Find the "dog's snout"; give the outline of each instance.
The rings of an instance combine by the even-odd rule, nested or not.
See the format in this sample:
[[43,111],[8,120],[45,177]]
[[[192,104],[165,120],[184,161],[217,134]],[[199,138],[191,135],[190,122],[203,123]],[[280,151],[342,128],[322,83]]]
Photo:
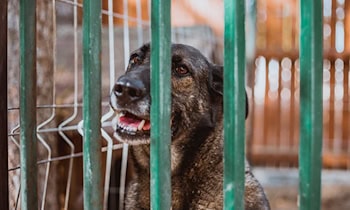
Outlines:
[[145,87],[141,81],[132,79],[125,77],[121,77],[116,83],[113,90],[115,95],[117,98],[119,103],[124,104],[130,103],[131,102],[142,98],[145,94]]

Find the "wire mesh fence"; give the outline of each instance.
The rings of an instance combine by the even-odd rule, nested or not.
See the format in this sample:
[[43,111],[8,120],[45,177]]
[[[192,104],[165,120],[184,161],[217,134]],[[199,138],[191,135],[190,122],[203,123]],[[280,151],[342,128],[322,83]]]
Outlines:
[[[45,21],[49,26],[42,31],[38,28],[40,38],[48,40],[50,48],[46,48],[38,43],[38,58],[40,53],[48,53],[50,57],[45,60],[38,59],[37,66],[49,61],[48,71],[41,77],[40,66],[38,70],[39,77],[38,88],[47,88],[47,91],[38,91],[38,99],[37,103],[38,117],[37,130],[38,148],[39,208],[44,209],[82,209],[83,203],[82,163],[83,127],[82,109],[83,105],[82,44],[82,2],[66,0],[47,1],[44,6],[51,9],[44,12],[50,14]],[[127,146],[116,141],[113,137],[113,123],[114,113],[109,106],[109,95],[116,78],[123,73],[127,66],[130,52],[141,44],[150,41],[149,20],[142,20],[143,13],[148,13],[149,2],[146,4],[136,1],[136,16],[134,17],[128,14],[128,1],[118,2],[125,12],[117,13],[115,7],[116,2],[109,0],[102,10],[102,18],[104,23],[102,27],[102,108],[101,127],[103,160],[101,164],[103,171],[103,209],[122,209],[125,187],[127,168]],[[18,72],[11,76],[9,87],[9,97],[12,97],[8,106],[9,127],[8,136],[9,140],[10,162],[9,170],[10,182],[10,209],[20,209],[21,204],[19,178],[20,162],[19,164],[20,143],[19,103],[18,92]],[[196,29],[180,28],[173,30],[174,41],[189,43],[202,49],[206,56],[211,57],[217,41],[209,27],[197,27]],[[56,15],[65,9],[69,11],[64,16]],[[18,24],[13,30],[18,31]],[[18,4],[13,6],[18,8]]]
[[[82,209],[83,200],[82,121],[83,86],[82,63],[82,12],[83,2],[76,0],[55,0],[42,3],[41,10],[45,10],[45,15],[38,13],[38,71],[37,128],[38,149],[39,205],[41,209]],[[297,20],[295,14],[287,12],[287,7],[280,8],[284,13],[275,17],[268,12],[265,1],[258,1],[257,36],[257,57],[250,61],[254,67],[250,69],[252,77],[248,78],[248,94],[252,109],[250,127],[248,124],[248,153],[251,160],[255,165],[296,166],[298,161],[299,128],[298,124],[299,102],[299,61],[297,57],[297,36],[290,34],[297,34]],[[102,148],[103,204],[104,209],[122,209],[127,175],[129,170],[127,162],[127,145],[120,144],[113,137],[113,112],[109,106],[109,95],[116,79],[126,68],[130,52],[142,44],[150,40],[149,21],[150,1],[115,1],[102,1],[102,53],[101,57],[102,71],[102,115],[101,122]],[[349,123],[349,16],[349,1],[324,1],[324,42],[326,50],[330,49],[324,60],[323,78],[324,132],[324,158],[324,167],[348,169],[350,164]],[[20,139],[19,80],[19,69],[9,61],[8,96],[9,100],[7,113],[9,121],[8,136],[9,151],[10,209],[20,209],[20,165],[19,161],[20,147]],[[209,26],[173,27],[172,36],[174,42],[186,43],[197,47],[205,56],[214,61],[222,62],[222,41]],[[283,29],[282,37],[283,41],[275,44],[275,39],[269,39],[266,30],[269,24],[279,18]],[[9,18],[9,44],[18,50],[18,18]],[[9,10],[18,10],[18,5],[10,1]],[[281,49],[270,49],[271,46],[282,46]],[[20,60],[15,55],[8,60]],[[297,7],[291,3],[292,8]],[[10,54],[15,51],[10,49]]]

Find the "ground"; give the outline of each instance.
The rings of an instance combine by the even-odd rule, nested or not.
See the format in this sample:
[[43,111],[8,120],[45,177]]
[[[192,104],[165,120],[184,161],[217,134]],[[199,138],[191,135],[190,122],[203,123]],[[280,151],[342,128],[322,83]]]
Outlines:
[[[298,173],[297,169],[282,169],[260,168],[254,169],[254,173],[263,186],[271,205],[271,210],[298,210]],[[322,175],[322,210],[346,210],[350,209],[350,171],[328,170],[323,170]]]

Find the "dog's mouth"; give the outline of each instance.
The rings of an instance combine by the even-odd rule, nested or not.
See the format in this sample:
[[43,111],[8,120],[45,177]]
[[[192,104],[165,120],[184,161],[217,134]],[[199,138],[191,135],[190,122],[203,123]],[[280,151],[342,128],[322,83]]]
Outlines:
[[[118,111],[117,116],[114,121],[115,129],[114,137],[121,142],[126,143],[131,145],[150,144],[150,136],[151,124],[149,116],[139,116],[128,111]],[[173,138],[178,132],[178,121],[181,119],[179,114],[172,113],[170,122],[171,132]]]
[[149,144],[150,140],[150,132],[151,126],[149,118],[145,117],[141,117],[130,112],[126,111],[122,111],[117,114],[116,120],[115,133],[115,137],[121,142],[133,145],[144,144]]
[[123,131],[127,132],[131,134],[135,134],[138,132],[143,132],[148,131],[149,133],[150,127],[150,121],[137,116],[129,112],[124,112],[119,115],[119,120],[117,126]]

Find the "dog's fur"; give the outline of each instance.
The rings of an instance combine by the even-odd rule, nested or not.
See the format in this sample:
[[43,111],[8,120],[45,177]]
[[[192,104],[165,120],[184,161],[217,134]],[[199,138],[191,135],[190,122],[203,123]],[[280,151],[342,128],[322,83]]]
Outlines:
[[[223,104],[222,92],[223,82],[222,67],[211,63],[195,48],[180,44],[172,44],[172,57],[171,80],[172,85],[171,128],[172,133],[171,150],[172,210],[190,209],[222,209],[223,197]],[[111,105],[117,114],[126,113],[127,117],[136,119],[119,120],[115,135],[118,140],[130,144],[130,155],[135,172],[135,176],[127,188],[125,208],[130,210],[145,209],[150,209],[150,199],[149,138],[150,100],[150,45],[146,44],[131,54],[129,64],[126,73],[118,79],[111,95]],[[251,172],[247,163],[245,173],[245,210],[270,210],[269,204],[262,188]],[[130,123],[140,123],[141,119],[145,120],[145,127],[135,131],[135,125],[126,125]],[[130,131],[130,127],[134,127],[134,131]],[[242,110],[247,110],[247,107],[242,107]]]

